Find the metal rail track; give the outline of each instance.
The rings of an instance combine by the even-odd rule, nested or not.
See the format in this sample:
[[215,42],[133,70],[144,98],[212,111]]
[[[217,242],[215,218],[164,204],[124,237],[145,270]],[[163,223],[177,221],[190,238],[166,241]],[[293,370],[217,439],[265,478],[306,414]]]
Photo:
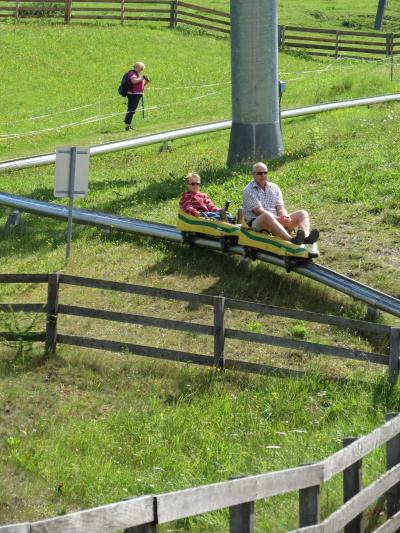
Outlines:
[[[170,131],[144,136],[101,144],[90,147],[90,156],[106,153],[158,143],[164,143],[175,139],[213,132],[230,128],[232,123],[230,119],[224,121],[211,123],[178,129]],[[400,100],[400,93],[336,102],[327,103],[282,111],[281,116],[282,119],[295,117],[357,106],[368,105]],[[30,167],[54,163],[57,155],[54,153],[22,158],[0,162],[0,171]]]
[[[376,308],[395,316],[400,317],[400,300],[365,285],[321,265],[313,263],[306,263],[295,266],[292,270],[301,275],[312,279]],[[183,243],[182,234],[172,226],[164,224],[81,209],[73,209],[73,219],[75,223],[95,225],[105,228],[114,228],[126,232],[159,238],[178,243]],[[19,210],[43,216],[66,220],[68,219],[68,208],[63,206],[4,193],[0,193],[0,204]],[[254,256],[260,260],[286,269],[285,263],[282,258],[263,252],[257,252]],[[222,246],[218,241],[214,241],[204,238],[196,238],[194,241],[195,245],[222,251]],[[229,247],[229,252],[245,256],[245,250],[239,245]]]

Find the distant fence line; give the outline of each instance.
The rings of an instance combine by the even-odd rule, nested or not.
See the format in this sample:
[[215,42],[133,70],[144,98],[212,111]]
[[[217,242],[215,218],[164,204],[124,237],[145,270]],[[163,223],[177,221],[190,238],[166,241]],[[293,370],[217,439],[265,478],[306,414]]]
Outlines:
[[[230,34],[230,13],[224,12],[177,0],[65,0],[61,2],[54,0],[0,0],[0,17],[31,18],[49,17],[63,20],[67,23],[76,20],[114,20],[122,23],[134,21],[167,23],[171,29],[183,24],[226,34]],[[294,50],[306,52],[313,55],[341,58],[373,58],[392,57],[398,53],[400,34],[330,29],[307,28],[298,26],[279,25],[278,42],[280,50]]]
[[[306,311],[278,307],[254,302],[237,300],[216,296],[197,294],[118,282],[54,273],[50,274],[0,274],[0,283],[48,283],[47,303],[11,304],[0,304],[0,312],[43,312],[47,313],[46,332],[31,332],[25,337],[28,341],[44,341],[47,353],[54,353],[58,344],[63,344],[174,361],[246,372],[279,376],[303,376],[303,371],[246,361],[225,358],[225,340],[232,339],[289,349],[389,366],[389,382],[394,383],[397,379],[399,371],[400,339],[400,328]],[[312,322],[383,335],[388,341],[389,353],[385,354],[368,352],[347,348],[227,328],[225,322],[225,309],[237,310]],[[77,306],[62,304],[59,300],[60,284],[109,290],[160,298],[184,301],[211,306],[213,310],[213,325],[208,325]],[[65,334],[58,331],[58,315],[66,315],[167,329],[214,336],[214,356],[129,343],[123,340],[117,341]],[[0,336],[10,341],[20,339],[17,333],[9,332],[0,332]]]

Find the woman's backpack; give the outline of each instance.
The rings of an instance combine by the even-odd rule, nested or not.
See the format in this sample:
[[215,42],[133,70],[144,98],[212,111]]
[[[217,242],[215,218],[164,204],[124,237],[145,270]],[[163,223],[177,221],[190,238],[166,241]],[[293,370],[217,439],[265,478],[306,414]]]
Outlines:
[[118,86],[118,92],[122,97],[126,97],[127,95],[127,93],[131,85],[129,80],[128,77],[129,71],[123,75],[119,88]]

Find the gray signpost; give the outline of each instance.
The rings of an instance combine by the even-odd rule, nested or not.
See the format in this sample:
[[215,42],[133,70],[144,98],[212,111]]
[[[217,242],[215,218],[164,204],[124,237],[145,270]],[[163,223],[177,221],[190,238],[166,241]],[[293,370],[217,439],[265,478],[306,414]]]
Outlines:
[[74,197],[85,197],[88,191],[88,181],[90,148],[74,147],[62,147],[57,149],[56,154],[55,180],[54,191],[54,197],[69,197],[68,222],[66,250],[66,259],[70,258],[70,250],[72,234],[72,223],[73,205]]

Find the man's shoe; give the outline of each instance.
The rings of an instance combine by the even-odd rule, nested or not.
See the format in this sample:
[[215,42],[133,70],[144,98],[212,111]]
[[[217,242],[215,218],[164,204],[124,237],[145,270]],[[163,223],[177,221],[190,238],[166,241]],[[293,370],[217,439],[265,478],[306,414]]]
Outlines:
[[127,124],[125,128],[125,132],[126,131],[132,130],[132,126]]
[[310,233],[304,240],[304,244],[314,244],[319,238],[319,230],[317,229],[312,229]]
[[227,222],[227,214],[225,209],[220,209],[219,212],[220,216],[220,220],[226,222]]
[[296,234],[290,241],[290,242],[294,244],[299,245],[303,244],[305,241],[305,234],[304,230],[300,229],[299,229]]

